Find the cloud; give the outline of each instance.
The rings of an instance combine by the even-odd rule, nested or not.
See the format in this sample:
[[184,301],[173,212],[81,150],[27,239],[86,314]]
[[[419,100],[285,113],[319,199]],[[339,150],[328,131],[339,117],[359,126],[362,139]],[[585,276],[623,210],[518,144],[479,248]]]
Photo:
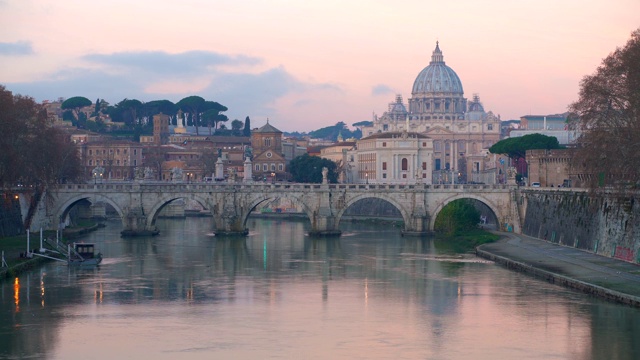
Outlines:
[[222,65],[230,65],[234,66],[247,65],[258,65],[263,61],[257,58],[242,55],[236,56],[232,56],[204,51],[192,51],[176,54],[171,54],[159,51],[148,51],[146,52],[123,52],[111,54],[91,54],[83,56],[82,59],[90,63],[107,66],[114,69],[141,71],[145,73],[168,75],[173,76],[188,75],[192,75],[211,70]]
[[394,94],[394,92],[392,88],[384,84],[377,84],[379,85],[375,85],[372,89],[372,95],[377,96],[381,95]]
[[286,98],[294,98],[301,102],[318,102],[318,94],[342,93],[342,87],[329,83],[310,83],[299,80],[283,67],[260,69],[263,65],[262,59],[243,55],[234,56],[204,51],[192,51],[176,54],[157,51],[153,52],[126,52],[110,54],[90,54],[82,57],[83,65],[61,69],[38,81],[6,84],[7,89],[17,93],[33,97],[38,101],[83,96],[92,99],[100,98],[114,104],[126,98],[147,101],[165,99],[176,102],[187,96],[198,95],[206,99],[218,102],[228,107],[227,117],[243,119],[247,116],[276,116],[286,111],[277,107],[279,100]]
[[34,53],[31,43],[26,41],[17,41],[19,42],[10,43],[4,42],[0,42],[0,55],[11,56],[18,56],[29,55]]

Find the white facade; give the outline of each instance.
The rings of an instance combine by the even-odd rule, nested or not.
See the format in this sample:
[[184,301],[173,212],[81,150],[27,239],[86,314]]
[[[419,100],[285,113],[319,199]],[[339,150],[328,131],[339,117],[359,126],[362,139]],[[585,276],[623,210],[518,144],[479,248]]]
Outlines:
[[401,132],[386,132],[373,135],[359,140],[356,145],[356,149],[347,153],[347,182],[377,184],[407,184],[420,183],[431,184],[433,157],[433,141],[424,134]]

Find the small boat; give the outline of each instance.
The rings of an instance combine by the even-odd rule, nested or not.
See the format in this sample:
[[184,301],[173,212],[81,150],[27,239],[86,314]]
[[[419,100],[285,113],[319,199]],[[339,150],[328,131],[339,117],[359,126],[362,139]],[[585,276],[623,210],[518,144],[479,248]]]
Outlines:
[[45,249],[41,248],[39,253],[37,252],[32,252],[28,254],[47,258],[58,261],[65,262],[69,265],[94,266],[100,264],[103,258],[101,253],[95,251],[95,245],[92,243],[75,243],[66,245],[62,242],[45,239],[44,242],[52,249]]
[[98,265],[102,260],[102,254],[98,252],[97,254],[95,251],[95,245],[91,243],[73,243],[73,251],[69,251],[69,255],[67,260],[69,265],[85,265],[89,266],[94,265]]

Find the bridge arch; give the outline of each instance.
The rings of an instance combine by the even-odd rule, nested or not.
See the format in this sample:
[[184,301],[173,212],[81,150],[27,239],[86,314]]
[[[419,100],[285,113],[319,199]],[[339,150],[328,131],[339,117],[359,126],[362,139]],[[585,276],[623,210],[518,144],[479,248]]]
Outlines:
[[105,195],[101,194],[97,196],[95,195],[81,194],[79,195],[74,195],[63,201],[59,205],[54,212],[54,221],[56,221],[55,225],[56,229],[62,221],[66,218],[69,212],[73,207],[75,205],[81,201],[86,200],[93,204],[102,201],[107,203],[115,209],[119,216],[124,226],[124,212],[119,204],[109,197]]
[[148,229],[152,229],[155,227],[155,223],[159,214],[163,208],[172,202],[179,199],[185,199],[197,201],[200,205],[212,212],[212,207],[210,201],[206,198],[202,197],[197,193],[182,194],[168,193],[169,194],[164,194],[159,197],[151,208],[147,216],[146,223]]
[[380,199],[388,202],[394,206],[400,213],[403,219],[404,225],[406,230],[411,221],[410,216],[410,212],[405,209],[400,203],[395,200],[390,196],[383,195],[375,193],[366,193],[360,194],[347,198],[344,205],[340,211],[336,214],[335,218],[336,224],[336,228],[338,228],[342,217],[348,208],[352,205],[361,200],[371,198]]
[[247,206],[244,210],[243,214],[241,214],[242,218],[242,224],[243,228],[245,227],[249,217],[251,213],[256,207],[265,202],[271,200],[279,199],[283,199],[292,200],[296,204],[301,206],[303,211],[307,216],[310,222],[313,222],[314,211],[299,197],[285,193],[275,195],[271,193],[260,193],[254,197],[248,200]]
[[488,207],[494,214],[498,221],[498,226],[500,226],[500,221],[503,217],[498,207],[490,200],[485,197],[467,193],[460,193],[462,194],[457,194],[447,197],[438,203],[438,206],[434,210],[430,217],[429,222],[429,231],[435,231],[435,223],[437,216],[442,210],[446,206],[450,203],[456,200],[463,199],[470,199],[478,201],[482,203]]

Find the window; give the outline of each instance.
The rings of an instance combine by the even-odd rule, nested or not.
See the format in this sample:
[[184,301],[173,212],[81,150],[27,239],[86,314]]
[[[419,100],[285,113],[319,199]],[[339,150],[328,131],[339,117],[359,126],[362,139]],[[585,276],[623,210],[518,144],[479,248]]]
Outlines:
[[92,151],[91,148],[89,151],[89,155],[92,155]]
[[137,160],[134,159],[133,166],[137,166]]
[[260,166],[261,165],[257,164],[255,166],[255,171],[260,171]]
[[271,164],[270,168],[271,166],[271,171],[275,171],[276,169],[276,165],[275,164]]
[[384,162],[382,164],[382,170],[387,170],[387,164],[388,163]]
[[425,141],[424,143],[423,141],[422,146],[422,147],[426,147],[427,146]]
[[266,147],[270,147],[271,145],[271,138],[265,138],[263,139],[264,141],[264,146]]
[[382,178],[386,179],[387,178],[387,174],[385,173],[383,173],[382,176]]
[[441,159],[435,159],[435,170],[441,170]]
[[407,158],[403,158],[401,163],[402,169],[403,171],[407,171],[408,169],[408,162]]
[[407,174],[402,174],[402,178],[406,179],[407,178]]
[[487,127],[488,125],[488,129],[489,131],[493,130],[493,124],[488,124]]
[[120,160],[118,160],[120,159],[116,160],[116,165],[119,166],[120,164]]
[[382,147],[386,147],[386,142],[383,142],[382,145]]
[[427,168],[427,164],[426,162],[422,162],[422,170],[426,170]]
[[284,170],[283,165],[284,164],[279,164],[278,167],[278,171],[283,171]]
[[268,164],[263,164],[263,170],[265,173],[268,169]]
[[134,149],[134,155],[137,155],[137,149]]
[[88,163],[89,166],[93,165],[92,164],[92,160],[89,160]]

